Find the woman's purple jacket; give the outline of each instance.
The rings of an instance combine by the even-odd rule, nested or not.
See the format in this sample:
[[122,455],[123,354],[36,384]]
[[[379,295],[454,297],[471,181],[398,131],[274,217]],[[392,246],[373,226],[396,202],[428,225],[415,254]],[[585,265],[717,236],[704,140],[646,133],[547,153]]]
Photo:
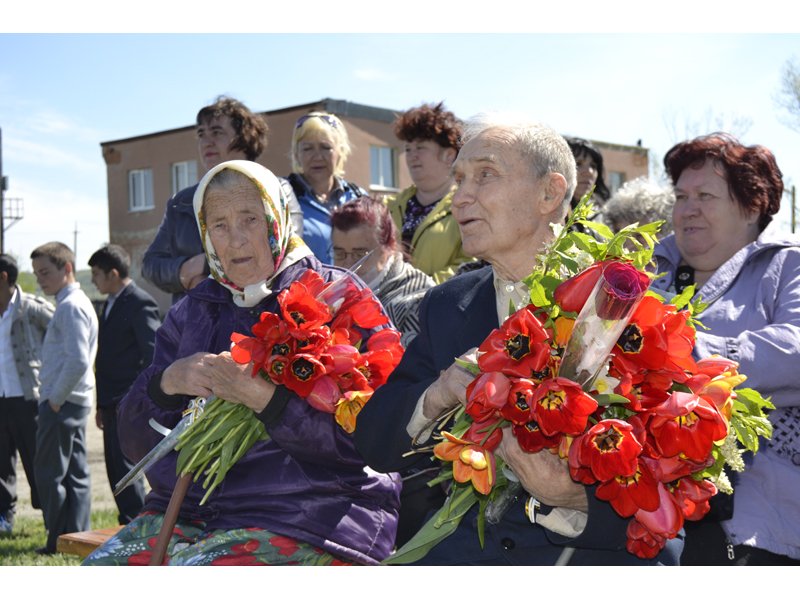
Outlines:
[[[229,472],[223,482],[202,507],[198,503],[205,493],[200,480],[192,485],[181,508],[180,518],[204,520],[207,530],[257,527],[315,545],[343,558],[372,565],[389,555],[395,540],[401,485],[397,476],[372,472],[356,450],[351,436],[336,423],[332,414],[320,412],[281,386],[282,401],[277,401],[278,393],[260,416],[271,439],[256,444]],[[172,307],[157,334],[153,362],[137,379],[119,407],[119,435],[123,451],[130,460],[139,461],[162,437],[147,424],[150,417],[166,427],[173,428],[188,405],[189,397],[169,397],[178,407],[170,409],[162,397],[157,404],[148,392],[148,385],[175,360],[199,352],[219,353],[230,349],[231,332],[247,333],[263,311],[278,312],[277,293],[291,284],[307,267],[316,270],[326,281],[341,278],[343,271],[309,257],[287,268],[271,283],[275,292],[253,308],[236,307],[229,292],[212,279],[204,281]],[[173,452],[150,468],[147,475],[151,488],[143,510],[165,512],[175,483],[177,452]]]

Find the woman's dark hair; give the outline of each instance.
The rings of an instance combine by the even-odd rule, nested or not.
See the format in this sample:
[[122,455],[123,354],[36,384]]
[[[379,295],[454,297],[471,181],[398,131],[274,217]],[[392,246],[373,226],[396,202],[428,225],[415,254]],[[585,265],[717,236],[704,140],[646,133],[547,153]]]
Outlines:
[[130,271],[130,257],[127,251],[119,245],[109,244],[102,247],[91,256],[88,262],[90,267],[97,266],[103,273],[107,274],[114,269],[116,269],[121,279],[128,278]]
[[213,119],[223,117],[229,117],[236,135],[230,145],[229,150],[237,150],[245,153],[247,159],[253,161],[260,156],[266,147],[268,128],[266,121],[263,117],[250,111],[248,107],[239,101],[229,97],[219,96],[214,103],[201,109],[197,115],[196,122],[197,126],[207,124]]
[[445,109],[442,101],[436,105],[425,104],[407,111],[398,117],[394,124],[394,133],[401,141],[410,142],[417,140],[432,140],[443,148],[452,148],[459,152],[462,142],[462,124],[453,113]]
[[[593,196],[601,198],[603,202],[609,199],[611,193],[605,181],[605,174],[604,163],[602,155],[596,147],[589,141],[585,139],[574,137],[565,137],[576,161],[583,155],[588,155],[594,164],[598,173]],[[574,209],[580,199],[573,199],[572,206]]]
[[665,168],[675,185],[683,171],[688,168],[701,168],[708,160],[720,166],[732,196],[745,213],[758,212],[760,216],[758,224],[760,231],[764,230],[779,210],[784,187],[781,172],[771,151],[760,145],[746,146],[742,144],[732,135],[721,132],[717,132],[677,144],[666,153],[664,160]]
[[386,205],[381,201],[368,196],[362,196],[335,209],[331,216],[331,226],[335,229],[345,232],[360,226],[366,225],[375,230],[378,243],[383,247],[394,250],[398,250],[398,236],[397,229]]

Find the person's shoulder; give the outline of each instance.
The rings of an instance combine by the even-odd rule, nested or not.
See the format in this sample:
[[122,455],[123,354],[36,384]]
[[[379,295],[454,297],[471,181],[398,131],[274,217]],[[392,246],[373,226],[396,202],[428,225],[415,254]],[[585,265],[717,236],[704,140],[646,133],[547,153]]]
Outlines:
[[428,294],[433,297],[452,298],[459,298],[492,280],[492,267],[490,265],[470,271],[467,271],[453,277],[435,286],[429,290]]
[[143,304],[149,305],[153,305],[157,306],[157,302],[151,294],[141,287],[133,280],[129,285],[129,290],[132,297],[136,298],[136,300]]
[[168,207],[171,207],[179,205],[193,205],[194,195],[197,189],[198,183],[180,190],[171,197],[168,202]]
[[21,291],[20,297],[24,306],[26,304],[34,309],[48,309],[52,312],[54,308],[53,304],[46,299],[40,296],[26,292]]

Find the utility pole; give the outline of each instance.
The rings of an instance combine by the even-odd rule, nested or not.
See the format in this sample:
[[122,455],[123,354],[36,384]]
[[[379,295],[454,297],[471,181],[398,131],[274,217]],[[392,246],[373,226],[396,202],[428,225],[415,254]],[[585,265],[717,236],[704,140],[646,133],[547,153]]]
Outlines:
[[74,238],[73,247],[73,251],[75,259],[75,265],[79,264],[78,263],[77,258],[77,237],[78,233],[77,224],[77,220],[75,223],[75,227],[73,232]]
[[791,232],[795,234],[796,228],[796,189],[795,185],[792,185],[791,192]]
[[0,253],[5,253],[4,242],[4,237],[5,225],[4,220],[5,204],[4,200],[6,187],[6,179],[3,173],[2,162],[2,130],[0,127]]

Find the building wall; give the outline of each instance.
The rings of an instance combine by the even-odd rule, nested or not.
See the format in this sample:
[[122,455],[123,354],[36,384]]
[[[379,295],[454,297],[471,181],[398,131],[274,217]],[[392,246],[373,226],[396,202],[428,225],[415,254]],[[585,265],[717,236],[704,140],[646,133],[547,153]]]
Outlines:
[[[194,125],[182,128],[101,144],[103,154],[107,167],[110,242],[124,247],[131,254],[133,278],[156,298],[163,312],[169,308],[170,297],[141,277],[141,265],[144,254],[158,231],[168,200],[172,194],[172,163],[195,160],[198,165],[198,178],[202,176]],[[395,171],[398,190],[411,184],[402,152],[402,143],[393,135],[391,111],[380,110],[383,120],[339,114],[348,132],[352,153],[345,166],[345,178],[358,184],[372,193],[382,193],[370,188],[370,146],[375,145],[395,148]],[[269,127],[267,149],[256,161],[271,169],[277,176],[287,176],[291,171],[290,149],[293,127],[298,118],[312,110],[326,110],[328,106],[324,102],[264,113]],[[132,169],[152,169],[154,202],[153,209],[131,212],[129,208],[128,174]]]
[[[142,258],[157,232],[165,211],[166,203],[172,194],[172,164],[185,161],[198,161],[198,178],[203,176],[198,154],[194,125],[100,144],[107,167],[110,242],[124,247],[131,254],[133,278],[156,298],[163,313],[170,307],[170,295],[162,292],[141,277]],[[269,128],[267,148],[258,161],[279,176],[287,176],[291,171],[290,149],[293,126],[299,117],[313,110],[325,110],[337,114],[345,124],[353,152],[345,166],[345,177],[377,195],[385,191],[370,189],[370,146],[390,146],[395,149],[395,174],[399,190],[412,184],[406,165],[402,142],[395,137],[393,131],[394,111],[327,99],[315,103],[262,113],[266,117]],[[619,173],[618,179],[625,181],[648,173],[647,149],[592,141],[603,154],[607,178],[610,173]],[[154,205],[150,210],[129,211],[128,173],[132,170],[152,168]]]

